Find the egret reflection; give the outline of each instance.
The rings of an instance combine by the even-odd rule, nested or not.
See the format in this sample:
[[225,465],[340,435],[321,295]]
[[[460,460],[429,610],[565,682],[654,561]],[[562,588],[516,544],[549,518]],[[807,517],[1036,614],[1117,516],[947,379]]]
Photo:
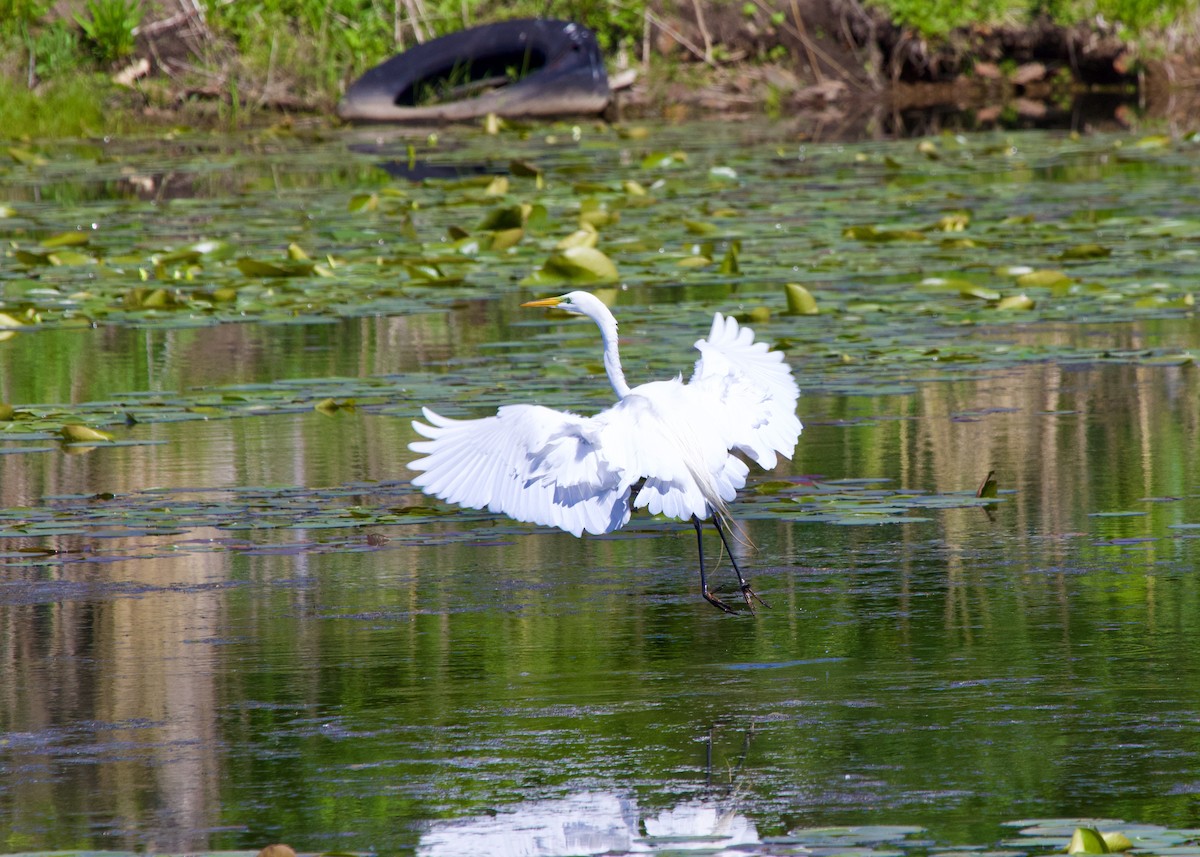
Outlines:
[[580,792],[564,798],[522,803],[493,815],[437,822],[422,836],[417,849],[418,857],[447,857],[482,853],[495,857],[561,857],[565,855],[644,854],[666,851],[703,850],[711,854],[724,854],[724,849],[760,843],[753,821],[714,801],[688,801],[652,816],[643,816],[634,797],[605,792]]

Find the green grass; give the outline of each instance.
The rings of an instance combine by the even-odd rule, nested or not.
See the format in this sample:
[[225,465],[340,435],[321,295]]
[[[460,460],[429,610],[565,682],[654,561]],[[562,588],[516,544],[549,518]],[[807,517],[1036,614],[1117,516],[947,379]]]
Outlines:
[[124,110],[106,110],[106,104],[112,94],[113,86],[106,75],[69,75],[49,83],[34,92],[26,88],[23,81],[16,81],[0,76],[0,129],[5,129],[3,138],[11,137],[15,131],[30,137],[73,137],[125,130]]
[[1110,23],[1119,23],[1132,35],[1137,36],[1164,29],[1195,7],[1189,0],[965,0],[869,0],[870,4],[884,11],[898,24],[911,28],[926,37],[936,38],[948,36],[953,30],[974,25],[1026,25],[1046,16],[1058,24],[1070,25],[1095,19],[1098,14]]

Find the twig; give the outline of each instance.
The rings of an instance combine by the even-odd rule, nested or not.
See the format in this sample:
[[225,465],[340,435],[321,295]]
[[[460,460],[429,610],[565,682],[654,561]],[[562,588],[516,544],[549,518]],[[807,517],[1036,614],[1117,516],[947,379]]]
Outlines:
[[427,37],[426,33],[422,31],[422,22],[427,26],[427,22],[428,14],[421,0],[404,0],[409,12],[410,24],[413,30],[414,37],[418,44],[422,44],[426,41]]
[[269,92],[271,88],[276,56],[278,36],[273,31],[265,80],[258,101],[258,106],[260,109],[266,104]]
[[201,13],[194,8],[184,10],[171,16],[143,25],[133,28],[133,35],[151,36],[161,31],[173,29],[199,16],[203,19]]
[[713,61],[712,46],[712,40],[705,23],[704,15],[702,9],[700,0],[692,0],[698,26],[704,42],[704,60],[711,65]]
[[650,46],[651,28],[651,14],[649,9],[644,9],[643,18],[642,57],[642,62],[645,76],[649,79],[651,50]]
[[[839,72],[842,77],[858,89],[865,92],[870,90],[853,75],[817,44],[785,21],[782,26],[805,45],[806,49],[810,50]],[[764,0],[754,0],[755,4],[769,14],[773,14],[774,10],[767,6]]]
[[824,78],[817,59],[812,42],[808,36],[798,5],[797,0],[790,0],[791,9],[796,29],[802,44],[807,53],[809,64],[818,83],[824,83]]
[[674,39],[686,49],[698,58],[715,68],[718,66],[711,57],[706,57],[703,51],[684,36],[655,15],[647,9],[645,14],[650,21]]

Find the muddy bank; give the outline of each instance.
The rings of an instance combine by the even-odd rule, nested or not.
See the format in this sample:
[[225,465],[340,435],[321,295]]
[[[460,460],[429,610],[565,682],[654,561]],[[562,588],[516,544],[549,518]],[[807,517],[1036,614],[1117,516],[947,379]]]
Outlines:
[[650,22],[647,50],[703,69],[694,78],[671,81],[644,79],[621,102],[626,115],[771,112],[794,119],[800,131],[822,139],[917,135],[952,130],[1043,127],[1084,131],[1122,129],[1149,118],[1190,130],[1197,105],[1193,86],[1200,76],[1186,54],[1146,60],[1110,26],[1060,26],[1042,19],[1027,27],[981,27],[957,31],[938,43],[923,39],[854,0],[796,0],[783,18],[760,1],[755,16],[744,15],[744,8],[681,6],[670,20]]

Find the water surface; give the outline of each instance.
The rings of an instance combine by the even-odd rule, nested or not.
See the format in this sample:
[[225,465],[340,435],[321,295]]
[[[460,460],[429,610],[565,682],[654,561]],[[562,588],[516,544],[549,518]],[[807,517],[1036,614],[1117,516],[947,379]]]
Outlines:
[[[1009,834],[1000,824],[1020,817],[1112,817],[1183,827],[1196,825],[1200,739],[1200,541],[1198,321],[1185,304],[1134,307],[1129,282],[1165,282],[1172,298],[1195,288],[1185,240],[1166,234],[1196,215],[1191,190],[1162,196],[1162,175],[1116,159],[1112,142],[1037,139],[1036,176],[1006,173],[978,143],[979,169],[854,173],[854,154],[808,147],[805,158],[846,163],[844,174],[816,175],[777,129],[741,132],[758,154],[724,148],[738,133],[664,130],[662,148],[687,143],[694,159],[738,162],[742,183],[709,187],[707,204],[737,206],[746,274],[661,267],[609,246],[629,275],[615,297],[631,382],[687,370],[713,311],[777,310],[755,328],[784,347],[801,380],[804,433],[793,461],[754,476],[733,512],[745,528],[738,559],[771,608],[727,618],[700,600],[692,528],[639,516],[621,533],[582,539],[428,501],[407,483],[411,420],[426,403],[455,415],[482,414],[499,402],[534,400],[590,412],[608,403],[594,328],[517,309],[533,291],[473,260],[465,284],[403,287],[413,311],[314,304],[315,317],[249,317],[243,322],[137,313],[86,327],[52,321],[0,343],[0,401],[108,425],[118,444],[83,450],[13,422],[0,445],[0,842],[7,851],[90,848],[165,851],[254,848],[281,839],[301,849],[425,853],[591,853],[666,850],[675,836],[719,833],[713,845],[774,854],[763,840],[820,825],[911,824],[938,845],[993,845]],[[10,200],[31,199],[44,235],[101,207],[146,245],[198,233],[174,213],[132,229],[151,209],[121,184],[119,164],[153,160],[188,177],[201,232],[237,238],[214,211],[235,205],[267,218],[265,198],[313,200],[312,233],[332,243],[349,195],[384,182],[358,137],[236,156],[133,145],[86,181],[55,159],[60,176],[3,175]],[[841,242],[846,220],[883,222],[890,198],[915,222],[971,200],[977,212],[1004,198],[1053,225],[1079,210],[1120,209],[1094,231],[1113,256],[1058,263],[1111,299],[1044,298],[1028,321],[995,317],[913,288],[927,273],[964,264],[950,244],[897,248]],[[551,178],[618,153],[530,141]],[[6,260],[7,313],[33,282],[63,291],[64,269],[23,270]],[[818,317],[782,317],[782,281],[807,280],[827,309]],[[993,234],[989,254],[1048,268],[1062,246],[999,249]],[[799,173],[812,207],[766,192]],[[994,470],[1001,491],[994,504],[976,504],[974,490]],[[866,158],[909,157],[912,143],[862,147]],[[628,210],[613,242],[646,227]],[[1193,168],[1174,150],[1164,168],[1179,178]],[[712,577],[727,594],[734,578],[725,557]],[[464,204],[433,209],[431,221],[459,219]],[[354,407],[314,410],[325,396]]]

